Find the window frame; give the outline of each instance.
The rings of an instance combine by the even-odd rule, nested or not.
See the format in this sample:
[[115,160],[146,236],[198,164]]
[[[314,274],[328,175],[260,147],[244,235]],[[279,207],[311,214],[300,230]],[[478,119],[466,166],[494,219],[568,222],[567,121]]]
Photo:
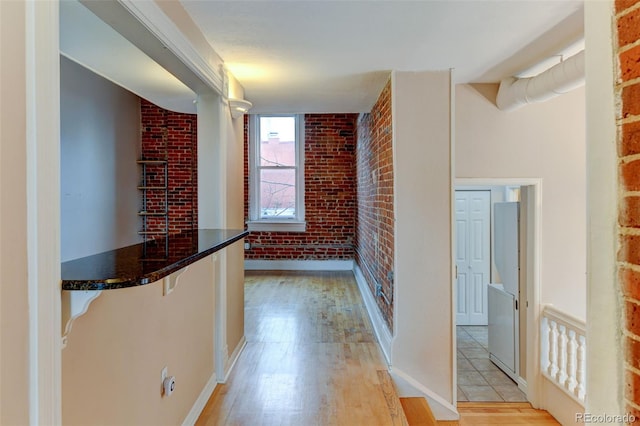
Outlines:
[[[304,114],[251,114],[249,118],[248,138],[249,142],[248,162],[249,184],[249,205],[247,227],[249,231],[301,232],[306,232],[304,192],[304,154],[305,148],[304,133]],[[260,163],[260,117],[293,117],[295,121],[295,158],[296,162],[295,171],[296,190],[295,195],[295,216],[291,218],[261,218],[259,202],[260,198],[260,171],[262,167]]]

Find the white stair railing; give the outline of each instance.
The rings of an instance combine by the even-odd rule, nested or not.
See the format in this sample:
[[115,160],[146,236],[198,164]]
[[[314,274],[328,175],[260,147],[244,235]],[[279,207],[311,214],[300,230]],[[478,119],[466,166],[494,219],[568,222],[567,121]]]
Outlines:
[[541,331],[541,372],[548,379],[584,407],[586,394],[586,326],[585,322],[575,318],[554,308],[550,305],[546,305],[542,310]]

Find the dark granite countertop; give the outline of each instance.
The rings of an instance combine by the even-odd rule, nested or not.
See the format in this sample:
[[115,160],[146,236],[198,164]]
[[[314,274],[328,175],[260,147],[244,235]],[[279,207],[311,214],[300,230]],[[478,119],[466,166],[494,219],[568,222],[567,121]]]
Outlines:
[[166,237],[62,263],[61,268],[62,290],[105,290],[132,287],[152,283],[201,259],[247,236],[249,232],[242,230],[210,229],[201,229],[171,234]]

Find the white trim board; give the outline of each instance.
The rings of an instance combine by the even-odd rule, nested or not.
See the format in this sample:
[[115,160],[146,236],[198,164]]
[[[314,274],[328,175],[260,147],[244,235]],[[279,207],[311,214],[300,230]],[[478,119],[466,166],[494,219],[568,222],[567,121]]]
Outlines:
[[193,405],[182,424],[184,426],[193,426],[198,419],[212,395],[217,385],[225,383],[230,375],[247,343],[244,335],[227,361],[225,376],[223,381],[218,380],[215,370]]
[[198,397],[194,403],[191,409],[184,420],[182,424],[184,426],[193,426],[196,422],[214,391],[218,383],[215,371],[214,371],[211,376],[207,383]]
[[392,368],[389,373],[393,379],[397,389],[399,397],[410,397],[421,396],[427,399],[436,420],[459,420],[459,414],[456,407],[452,405],[443,398],[431,390],[425,387],[414,379],[408,374],[396,368]]
[[361,294],[379,344],[385,357],[387,364],[391,366],[392,335],[387,326],[368,286],[365,278],[359,266],[354,263],[353,272]]
[[238,344],[232,353],[228,358],[225,367],[225,373],[223,381],[219,381],[219,383],[226,383],[241,354],[246,347],[247,343],[245,336],[242,337]]
[[310,271],[352,271],[354,268],[354,264],[353,260],[249,260],[245,260],[245,270],[287,270]]

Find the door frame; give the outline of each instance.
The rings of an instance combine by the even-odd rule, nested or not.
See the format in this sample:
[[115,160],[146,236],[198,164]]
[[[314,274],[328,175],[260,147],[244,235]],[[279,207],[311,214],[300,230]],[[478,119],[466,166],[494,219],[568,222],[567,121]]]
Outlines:
[[[526,375],[527,379],[525,392],[528,400],[534,408],[539,407],[541,402],[540,343],[540,335],[539,326],[541,311],[540,296],[541,228],[542,186],[542,179],[538,178],[455,178],[453,182],[452,195],[458,190],[485,190],[495,186],[530,186],[533,191],[533,216],[530,220],[533,227],[532,253],[527,253],[530,260],[527,266],[531,271],[532,280],[527,286],[527,300],[529,304],[527,312],[526,341]],[[453,347],[452,355],[453,383],[453,402],[457,408],[457,363],[456,322],[455,305],[456,301],[455,276],[455,271],[452,271],[451,278],[452,296],[451,300],[452,312],[452,320],[451,339]],[[454,243],[455,233],[451,232],[451,246],[452,266],[455,262]],[[455,221],[455,213],[452,208],[452,226]]]

